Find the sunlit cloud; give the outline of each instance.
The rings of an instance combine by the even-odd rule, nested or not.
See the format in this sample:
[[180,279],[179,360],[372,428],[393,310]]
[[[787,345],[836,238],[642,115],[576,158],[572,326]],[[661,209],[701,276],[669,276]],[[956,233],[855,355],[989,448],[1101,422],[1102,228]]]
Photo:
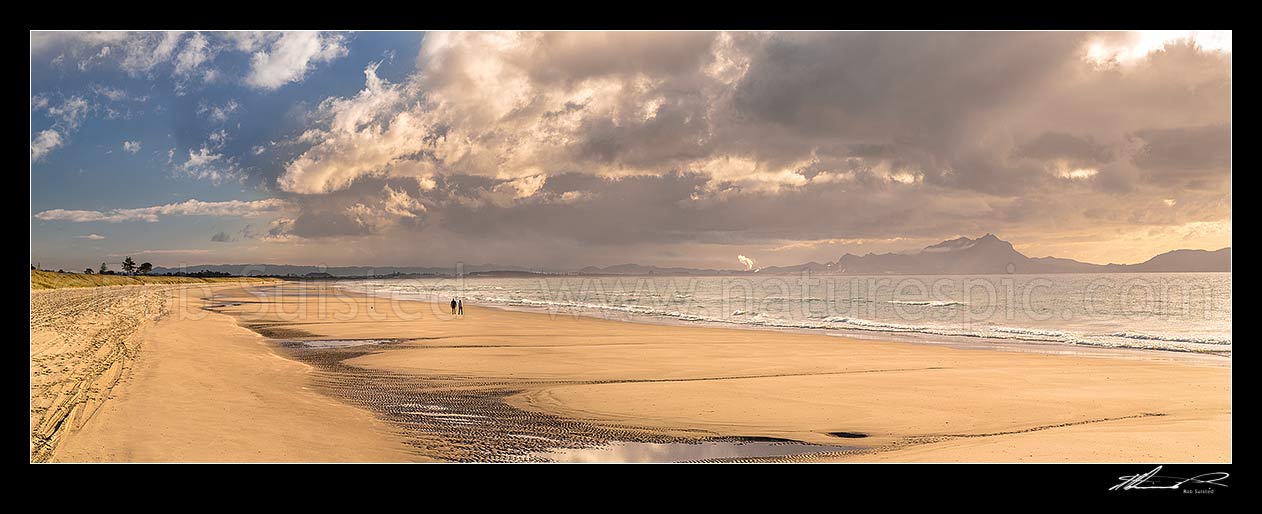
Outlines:
[[183,202],[143,208],[117,209],[106,211],[54,209],[40,212],[35,215],[36,219],[47,221],[90,222],[112,222],[135,221],[158,222],[162,216],[207,216],[230,217],[250,217],[279,212],[287,207],[287,203],[279,199],[270,199],[251,201],[240,201],[236,200],[217,202],[205,202],[193,199]]
[[1151,53],[1164,50],[1168,44],[1188,41],[1204,51],[1231,53],[1231,31],[1138,31],[1121,33],[1108,33],[1095,36],[1086,45],[1084,58],[1097,65],[1116,64],[1129,65],[1147,58]]

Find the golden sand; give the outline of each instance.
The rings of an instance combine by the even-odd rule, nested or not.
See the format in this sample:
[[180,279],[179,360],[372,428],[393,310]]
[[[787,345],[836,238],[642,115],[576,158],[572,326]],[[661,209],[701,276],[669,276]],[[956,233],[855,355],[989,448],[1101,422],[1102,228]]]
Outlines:
[[[452,316],[444,305],[386,300],[339,292],[321,283],[286,284],[282,290],[266,287],[221,287],[208,302],[188,294],[172,296],[171,313],[142,332],[135,368],[91,421],[67,437],[55,460],[132,461],[534,460],[535,451],[550,445],[583,446],[608,440],[683,441],[720,437],[770,437],[858,447],[862,450],[786,459],[871,462],[1221,462],[1231,461],[1230,360],[1192,361],[1005,352],[767,331],[654,325],[466,306],[464,317]],[[299,341],[389,338],[398,342],[325,350],[289,348]],[[840,439],[837,431],[867,436]]]

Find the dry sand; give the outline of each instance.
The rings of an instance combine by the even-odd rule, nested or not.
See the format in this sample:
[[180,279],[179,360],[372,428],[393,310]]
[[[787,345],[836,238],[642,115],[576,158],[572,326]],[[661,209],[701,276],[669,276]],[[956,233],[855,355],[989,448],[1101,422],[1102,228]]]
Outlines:
[[[652,325],[465,306],[465,317],[452,317],[446,306],[386,300],[339,292],[322,283],[218,289],[212,310],[235,318],[210,313],[199,319],[164,319],[145,331],[135,371],[120,395],[58,450],[56,460],[409,460],[506,461],[539,460],[538,453],[552,447],[583,447],[613,440],[668,442],[723,437],[771,437],[861,448],[855,451],[797,457],[786,460],[879,462],[1226,462],[1231,460],[1230,359],[1179,362],[954,349],[922,344],[865,341],[814,334]],[[390,343],[327,349],[301,348],[301,341],[389,338]],[[862,434],[863,438],[837,438],[835,432]]]
[[406,449],[391,429],[367,412],[338,402],[310,388],[310,367],[278,356],[261,336],[237,326],[230,317],[202,310],[202,299],[223,286],[130,286],[108,288],[32,291],[32,460],[70,462],[211,462],[393,461],[424,460]]

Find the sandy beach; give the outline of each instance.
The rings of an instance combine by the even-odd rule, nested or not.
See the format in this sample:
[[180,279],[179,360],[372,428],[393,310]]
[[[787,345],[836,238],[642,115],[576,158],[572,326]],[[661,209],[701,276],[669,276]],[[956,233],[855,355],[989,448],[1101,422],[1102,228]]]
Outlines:
[[310,388],[310,367],[278,356],[262,336],[237,326],[230,317],[204,311],[202,298],[228,286],[126,286],[120,287],[32,291],[32,461],[77,462],[363,462],[425,460],[406,451],[392,430],[367,412],[344,404]]
[[[452,316],[446,306],[368,297],[336,290],[325,282],[290,283],[274,286],[130,287],[78,298],[63,290],[31,293],[41,317],[32,312],[32,460],[68,461],[537,461],[553,449],[597,447],[615,440],[664,445],[709,441],[792,440],[831,448],[806,454],[744,460],[873,462],[1230,462],[1231,458],[1231,360],[1189,361],[1005,352],[768,331],[654,325],[466,306],[464,316]],[[120,329],[112,350],[95,349],[101,332],[141,306],[151,313]],[[74,316],[50,316],[72,305],[104,301],[113,307],[86,309]],[[54,356],[74,350],[78,363],[68,372]]]

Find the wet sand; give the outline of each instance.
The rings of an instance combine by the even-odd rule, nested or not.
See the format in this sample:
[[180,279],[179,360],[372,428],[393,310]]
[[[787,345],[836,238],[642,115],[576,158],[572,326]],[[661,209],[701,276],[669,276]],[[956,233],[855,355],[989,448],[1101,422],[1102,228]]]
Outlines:
[[[1230,462],[1230,360],[1176,362],[987,351],[765,331],[648,325],[571,316],[507,311],[467,304],[464,317],[452,316],[445,305],[372,298],[331,289],[327,284],[287,284],[281,289],[262,287],[224,291],[215,310],[233,316],[239,324],[280,341],[282,355],[313,366],[315,386],[332,397],[371,412],[399,431],[415,456],[458,461],[540,460],[539,455],[557,448],[583,448],[611,441],[654,443],[771,438],[854,448],[771,460],[935,462]],[[371,345],[308,349],[301,341],[371,339]]]

